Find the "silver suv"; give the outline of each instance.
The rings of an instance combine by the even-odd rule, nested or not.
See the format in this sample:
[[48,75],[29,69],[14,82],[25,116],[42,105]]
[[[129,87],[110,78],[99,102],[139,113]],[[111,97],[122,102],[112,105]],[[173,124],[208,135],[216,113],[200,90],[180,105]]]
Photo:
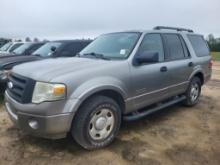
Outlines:
[[6,109],[12,121],[22,130],[33,135],[48,138],[63,138],[70,132],[75,140],[83,147],[87,149],[95,149],[103,147],[111,143],[118,132],[121,124],[122,119],[130,121],[141,118],[151,113],[162,109],[178,102],[182,102],[188,106],[193,106],[198,102],[201,90],[201,86],[211,77],[211,71],[212,63],[209,54],[209,49],[202,35],[196,34],[191,30],[181,28],[161,27],[157,27],[149,31],[132,31],[104,34],[99,37],[80,52],[77,57],[67,58],[51,59],[19,65],[13,68],[5,95],[5,103]]

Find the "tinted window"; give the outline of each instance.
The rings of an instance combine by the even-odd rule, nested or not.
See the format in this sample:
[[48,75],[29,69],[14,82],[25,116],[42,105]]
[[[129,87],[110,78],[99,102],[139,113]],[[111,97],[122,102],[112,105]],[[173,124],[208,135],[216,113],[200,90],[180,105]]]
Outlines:
[[18,55],[19,55],[23,54],[26,50],[32,46],[32,43],[26,43],[24,44],[13,51],[13,53],[14,53]]
[[84,44],[80,42],[74,42],[67,44],[61,51],[58,55],[61,56],[67,56],[71,57],[74,56],[82,50],[87,44]]
[[204,56],[208,56],[209,54],[209,49],[203,37],[198,35],[188,35],[188,37],[196,54],[196,55],[200,57]]
[[32,45],[26,52],[27,55],[30,55],[44,44],[45,43],[36,43]]
[[166,45],[167,51],[165,58],[167,60],[174,60],[181,59],[185,58],[183,47],[183,46],[180,39],[179,35],[175,34],[164,34],[165,41]]
[[159,53],[159,60],[162,61],[164,60],[164,53],[162,40],[160,34],[147,34],[144,38],[139,48],[138,53],[139,54],[143,53],[144,52],[155,52]]
[[11,50],[7,50],[10,52],[14,52],[13,51],[18,48],[22,45],[24,44],[22,43],[16,43],[18,44],[14,44],[10,49]]
[[50,49],[54,47],[55,49],[56,47],[56,50],[60,48],[63,43],[59,42],[49,42],[45,44],[31,54],[36,55],[38,55],[42,57],[48,57],[52,55],[54,51],[53,51]]
[[7,43],[5,45],[1,47],[0,51],[7,51],[12,44],[11,42]]

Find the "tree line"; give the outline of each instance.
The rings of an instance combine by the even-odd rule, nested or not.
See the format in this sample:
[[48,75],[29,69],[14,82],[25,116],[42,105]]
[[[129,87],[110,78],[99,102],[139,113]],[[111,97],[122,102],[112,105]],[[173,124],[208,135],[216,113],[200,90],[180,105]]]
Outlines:
[[207,42],[209,46],[210,50],[211,51],[216,52],[220,52],[220,38],[215,38],[213,34],[209,34],[207,38]]

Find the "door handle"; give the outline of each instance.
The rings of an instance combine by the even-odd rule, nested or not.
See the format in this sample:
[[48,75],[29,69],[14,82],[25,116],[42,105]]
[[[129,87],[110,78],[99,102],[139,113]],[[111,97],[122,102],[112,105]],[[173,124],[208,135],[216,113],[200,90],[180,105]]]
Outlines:
[[194,66],[194,63],[193,62],[189,62],[188,65],[190,67]]
[[163,72],[167,72],[167,70],[168,70],[166,66],[164,66],[160,68],[160,71]]

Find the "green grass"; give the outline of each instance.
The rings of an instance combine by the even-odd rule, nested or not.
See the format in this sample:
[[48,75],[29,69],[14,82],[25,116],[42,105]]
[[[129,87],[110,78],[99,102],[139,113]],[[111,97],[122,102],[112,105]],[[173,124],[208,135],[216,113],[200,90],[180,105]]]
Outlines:
[[211,52],[211,53],[213,60],[218,61],[220,61],[220,52]]

